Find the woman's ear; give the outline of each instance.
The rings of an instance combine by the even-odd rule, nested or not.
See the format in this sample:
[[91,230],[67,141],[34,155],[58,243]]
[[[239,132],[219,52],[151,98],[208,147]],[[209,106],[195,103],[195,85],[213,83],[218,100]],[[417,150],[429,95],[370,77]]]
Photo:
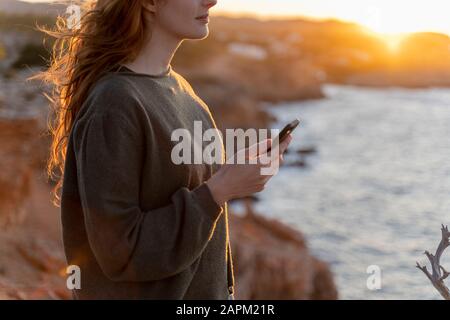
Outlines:
[[144,9],[145,9],[150,12],[153,13],[157,12],[156,11],[156,7],[155,2],[154,0],[144,0],[143,3]]

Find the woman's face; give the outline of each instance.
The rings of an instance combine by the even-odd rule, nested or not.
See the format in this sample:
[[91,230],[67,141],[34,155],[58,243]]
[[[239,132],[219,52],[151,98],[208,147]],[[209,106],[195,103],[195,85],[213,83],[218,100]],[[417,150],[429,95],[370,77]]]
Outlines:
[[209,18],[208,16],[210,8],[217,4],[217,0],[161,0],[156,2],[156,8],[155,21],[159,27],[170,33],[180,39],[202,39],[208,36],[209,30],[208,26]]

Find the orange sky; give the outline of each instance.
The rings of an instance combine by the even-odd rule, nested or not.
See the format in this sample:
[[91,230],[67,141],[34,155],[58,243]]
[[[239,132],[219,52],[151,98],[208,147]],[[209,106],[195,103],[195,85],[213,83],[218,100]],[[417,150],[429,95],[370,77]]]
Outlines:
[[432,31],[450,34],[450,0],[334,0],[218,0],[216,12],[248,13],[261,15],[282,16],[286,15],[293,16],[297,15],[316,18],[335,18],[359,23],[380,33],[401,33],[423,31]]

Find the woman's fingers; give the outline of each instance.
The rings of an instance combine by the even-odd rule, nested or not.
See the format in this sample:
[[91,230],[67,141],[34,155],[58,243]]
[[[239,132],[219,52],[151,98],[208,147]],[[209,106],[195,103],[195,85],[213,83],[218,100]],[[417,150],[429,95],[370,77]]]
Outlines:
[[270,139],[266,139],[252,145],[248,148],[250,156],[251,157],[255,157],[259,155],[264,154],[272,144],[272,139],[268,138]]
[[275,149],[273,149],[267,153],[268,157],[267,158],[260,155],[259,155],[258,159],[259,159],[258,163],[259,163],[266,166],[271,166],[274,161],[281,161],[282,158],[280,158],[287,149],[288,146],[292,140],[292,136],[290,133],[283,141],[279,146],[278,153],[274,153],[273,156],[271,151]]
[[286,138],[280,145],[280,150],[279,148],[280,154],[283,154],[286,150],[288,146],[292,140],[292,136],[290,133]]
[[[267,183],[278,171],[279,166],[283,163],[284,159],[283,155],[292,139],[292,135],[288,135],[284,141],[276,148],[280,149],[272,154],[266,151],[274,145],[272,139],[266,139],[254,144],[247,148],[238,152],[239,155],[245,155],[246,161],[243,166],[238,165],[237,163],[229,165],[229,171],[226,175],[228,180],[232,177],[232,185],[229,192],[237,195],[241,195],[248,193],[253,193],[262,191]],[[257,166],[248,165],[248,159],[253,159],[257,160]]]

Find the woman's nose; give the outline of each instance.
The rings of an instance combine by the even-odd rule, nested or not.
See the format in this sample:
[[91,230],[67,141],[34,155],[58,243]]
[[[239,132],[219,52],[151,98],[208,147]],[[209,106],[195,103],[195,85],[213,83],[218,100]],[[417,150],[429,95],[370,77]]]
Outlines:
[[217,4],[217,0],[205,0],[204,2],[204,6],[209,9],[210,8],[216,5]]

